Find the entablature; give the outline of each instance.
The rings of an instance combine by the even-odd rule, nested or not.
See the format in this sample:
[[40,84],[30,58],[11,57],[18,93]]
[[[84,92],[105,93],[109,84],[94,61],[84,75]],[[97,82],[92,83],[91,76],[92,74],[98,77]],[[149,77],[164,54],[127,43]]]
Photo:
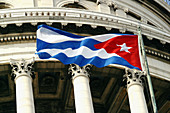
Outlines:
[[30,23],[33,25],[37,25],[39,21],[40,22],[44,22],[48,24],[48,25],[52,25],[52,23],[57,22],[61,23],[62,25],[66,25],[69,23],[74,23],[80,26],[84,24],[93,26],[91,27],[102,26],[109,30],[113,28],[114,28],[118,29],[124,33],[125,31],[129,31],[135,33],[137,33],[137,29],[140,25],[142,29],[142,34],[150,37],[158,39],[161,41],[165,42],[170,43],[170,33],[160,28],[146,24],[146,23],[133,20],[109,14],[107,14],[96,12],[81,10],[73,9],[71,10],[67,9],[47,8],[30,8],[28,9],[12,9],[4,10],[0,11],[0,26],[4,28],[9,24],[17,24],[15,25],[20,26],[24,23]]

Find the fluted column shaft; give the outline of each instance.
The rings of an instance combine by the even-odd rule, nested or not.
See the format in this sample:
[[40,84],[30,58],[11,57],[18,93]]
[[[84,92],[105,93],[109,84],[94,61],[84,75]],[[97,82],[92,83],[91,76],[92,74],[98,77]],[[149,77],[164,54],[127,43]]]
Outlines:
[[12,69],[12,74],[11,74],[14,81],[15,81],[16,87],[16,97],[17,109],[17,113],[35,113],[34,102],[33,95],[32,82],[32,78],[34,75],[32,70],[32,66],[34,62],[35,61],[27,61],[23,59],[18,61],[14,60],[11,60],[10,65],[11,63]]
[[75,105],[76,109],[76,113],[94,113],[93,105],[92,100],[90,88],[89,83],[89,71],[91,66],[90,65],[82,66],[84,67],[79,67],[79,66],[75,64],[71,64],[69,70],[70,74],[71,72],[72,77],[72,81],[74,89]]
[[148,111],[145,98],[143,89],[142,80],[141,78],[144,77],[144,72],[130,69],[126,69],[126,72],[125,77],[124,75],[127,85],[127,89],[129,101],[131,113],[148,113]]

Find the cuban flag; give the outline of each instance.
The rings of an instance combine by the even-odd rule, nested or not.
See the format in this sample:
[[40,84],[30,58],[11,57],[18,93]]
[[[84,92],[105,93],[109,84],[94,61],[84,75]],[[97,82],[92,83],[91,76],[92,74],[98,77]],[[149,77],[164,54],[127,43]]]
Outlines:
[[48,59],[53,58],[57,59],[63,63],[64,64],[70,64],[74,63],[80,66],[81,67],[87,64],[92,64],[99,68],[104,67],[110,64],[117,64],[125,66],[132,69],[137,69],[142,70],[141,66],[139,48],[138,41],[138,37],[137,35],[117,34],[106,34],[93,36],[85,37],[77,35],[72,34],[52,27],[45,25],[40,25],[39,27],[38,25],[37,36],[37,50],[36,54],[38,55],[40,59]]

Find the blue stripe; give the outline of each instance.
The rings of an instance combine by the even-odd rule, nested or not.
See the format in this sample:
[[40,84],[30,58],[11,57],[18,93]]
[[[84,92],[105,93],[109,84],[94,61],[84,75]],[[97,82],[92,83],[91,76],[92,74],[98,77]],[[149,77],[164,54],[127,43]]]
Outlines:
[[74,63],[80,66],[81,67],[87,64],[92,64],[99,68],[104,67],[110,64],[117,64],[121,65],[126,66],[132,69],[136,69],[141,70],[137,67],[135,67],[133,66],[124,59],[121,57],[114,56],[110,58],[106,59],[102,59],[97,56],[93,57],[89,59],[84,58],[82,55],[80,55],[73,57],[67,57],[65,54],[61,53],[60,53],[56,55],[52,56],[49,54],[45,52],[40,52],[35,54],[38,54],[41,59],[55,58],[59,60],[64,64],[70,64]]
[[95,44],[102,43],[93,39],[86,39],[82,41],[68,41],[57,43],[48,43],[43,41],[39,39],[37,39],[37,51],[38,51],[42,49],[65,49],[69,48],[76,49],[80,48],[81,46],[85,46],[92,50],[97,50],[94,46]]
[[46,25],[39,25],[38,28],[39,29],[42,27],[46,28],[60,34],[63,35],[73,38],[77,38],[75,39],[80,38],[85,38],[83,36],[75,35],[71,33],[64,31],[60,30],[56,28],[51,27]]

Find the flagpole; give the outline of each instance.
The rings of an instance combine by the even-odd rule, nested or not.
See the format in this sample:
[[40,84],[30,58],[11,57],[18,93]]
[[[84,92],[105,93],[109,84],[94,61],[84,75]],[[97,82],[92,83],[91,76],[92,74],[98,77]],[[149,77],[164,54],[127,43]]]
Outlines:
[[158,113],[157,109],[156,102],[155,98],[152,84],[150,74],[147,60],[145,50],[143,41],[141,33],[141,28],[139,25],[138,30],[138,35],[140,42],[139,42],[141,46],[142,53],[144,61],[145,66],[145,70],[147,75],[146,78],[147,76],[148,85],[151,98],[151,100],[153,108],[154,113]]

